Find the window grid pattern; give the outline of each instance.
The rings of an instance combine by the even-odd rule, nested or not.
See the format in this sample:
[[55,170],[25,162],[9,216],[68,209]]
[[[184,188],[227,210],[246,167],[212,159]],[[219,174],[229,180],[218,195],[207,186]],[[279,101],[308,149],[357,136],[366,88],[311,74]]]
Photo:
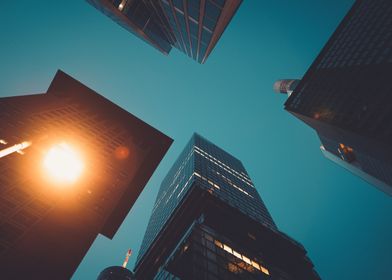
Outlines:
[[138,256],[137,262],[141,259],[180,203],[184,198],[191,188],[196,187],[202,188],[252,218],[270,228],[276,231],[276,226],[242,164],[240,161],[221,149],[200,136],[195,134],[185,148],[163,181],[159,191],[157,197]]
[[225,22],[227,16],[232,17],[235,11],[242,1],[232,3],[233,0],[138,0],[134,1],[124,0],[86,0],[93,6],[141,39],[154,46],[162,52],[168,54],[173,46],[193,59],[203,64],[217,40],[212,40],[214,34],[218,39],[225,28],[221,26],[218,32],[216,28],[222,14]]
[[357,1],[357,2],[324,48],[286,104],[288,110],[359,134],[373,137],[386,143],[392,141],[392,111],[389,105],[392,101],[391,92],[392,86],[389,81],[392,70],[392,8],[392,2],[387,0],[373,1],[369,0]]
[[[27,119],[23,110],[18,110],[14,108],[25,108],[32,105],[28,102],[18,103],[17,99],[12,99],[11,103],[3,99],[0,106],[4,108],[0,122],[0,127],[10,135],[9,130],[14,133],[6,139],[9,144],[21,142],[27,140],[37,139],[37,135],[53,137],[60,139],[77,139],[82,146],[91,147],[100,151],[93,156],[103,164],[102,174],[95,174],[84,188],[81,188],[76,198],[85,206],[86,211],[91,211],[96,217],[104,217],[113,206],[112,202],[123,192],[129,181],[129,176],[125,170],[113,161],[113,155],[116,147],[127,146],[131,140],[131,136],[126,131],[85,106],[71,100],[59,101],[56,97],[47,95],[41,95],[31,96],[32,99],[45,98],[46,103],[54,105],[38,112],[30,112]],[[8,249],[51,211],[56,204],[55,200],[45,193],[44,189],[40,190],[34,187],[37,183],[31,180],[28,169],[20,163],[19,159],[24,159],[19,155],[15,154],[3,158],[0,162],[0,173],[8,175],[0,177],[0,254]],[[31,149],[37,149],[38,142],[24,152],[28,158]],[[95,187],[102,186],[102,180],[111,181],[99,190]],[[56,130],[56,136],[51,132]]]
[[[177,279],[218,280],[222,279],[245,279],[249,280],[256,279],[271,279],[269,270],[262,260],[258,257],[254,255],[243,255],[234,249],[238,246],[228,240],[224,237],[217,234],[212,230],[204,226],[196,225],[189,234],[176,249],[172,256],[165,265],[161,267],[160,272],[156,275],[155,280]],[[225,242],[220,241],[225,239]]]

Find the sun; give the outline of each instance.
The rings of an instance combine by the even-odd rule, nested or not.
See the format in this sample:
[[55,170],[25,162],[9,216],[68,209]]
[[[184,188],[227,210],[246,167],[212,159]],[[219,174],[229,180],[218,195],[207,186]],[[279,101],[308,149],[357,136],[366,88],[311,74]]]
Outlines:
[[64,142],[54,146],[49,149],[44,158],[43,165],[46,175],[53,181],[57,183],[66,184],[72,184],[79,178],[82,173],[84,169],[84,165],[83,161],[80,156],[71,146]]

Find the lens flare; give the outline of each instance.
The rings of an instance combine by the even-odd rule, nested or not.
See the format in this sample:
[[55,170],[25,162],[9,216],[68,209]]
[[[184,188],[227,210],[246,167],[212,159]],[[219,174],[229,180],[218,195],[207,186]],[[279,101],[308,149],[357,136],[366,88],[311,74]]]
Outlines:
[[45,170],[47,175],[54,181],[58,183],[62,183],[69,184],[74,183],[79,177],[84,169],[84,165],[82,160],[78,154],[68,144],[63,142],[54,146],[49,150],[45,156],[43,164]]

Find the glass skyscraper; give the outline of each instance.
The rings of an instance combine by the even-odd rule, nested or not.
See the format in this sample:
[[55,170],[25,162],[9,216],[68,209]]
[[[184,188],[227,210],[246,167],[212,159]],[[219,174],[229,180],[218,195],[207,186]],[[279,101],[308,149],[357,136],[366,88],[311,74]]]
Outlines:
[[165,54],[169,53],[173,46],[200,63],[204,63],[213,49],[243,0],[132,0],[86,0],[92,5],[114,20],[122,26],[160,51]]
[[373,184],[388,194],[392,196],[392,85],[390,81],[392,76],[392,0],[357,0],[329,40],[285,104],[287,110],[316,130],[322,143],[321,149],[326,157]]
[[306,251],[300,244],[279,231],[253,184],[242,163],[234,157],[199,135],[195,133],[163,181],[157,197],[137,260],[135,271],[136,279],[283,279],[319,279],[310,260],[306,256]]

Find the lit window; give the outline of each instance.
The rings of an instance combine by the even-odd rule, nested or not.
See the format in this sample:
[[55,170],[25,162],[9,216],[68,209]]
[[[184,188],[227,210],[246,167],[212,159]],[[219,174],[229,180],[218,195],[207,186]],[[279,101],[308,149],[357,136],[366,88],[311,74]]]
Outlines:
[[252,262],[252,266],[259,270],[261,270],[260,265],[257,263],[253,261],[250,262]]
[[118,8],[121,12],[123,10],[126,3],[126,0],[122,0],[118,7]]
[[261,267],[261,271],[266,274],[269,275],[270,275],[269,270],[262,266],[259,267]]
[[224,244],[223,245],[223,249],[228,252],[232,254],[232,249],[228,246]]
[[216,240],[214,242],[216,246],[220,247],[218,248],[223,248],[223,245],[220,241]]
[[236,256],[236,257],[241,259],[241,254],[240,254],[234,250],[233,251],[233,255]]
[[351,162],[355,161],[356,159],[354,151],[352,148],[341,143],[339,145],[338,151],[340,154],[342,159],[350,163]]
[[252,263],[250,259],[248,257],[244,256],[242,258],[244,261],[245,262],[251,265],[252,265]]
[[[251,266],[267,275],[270,275],[269,270],[260,264],[255,261],[251,260],[247,257],[243,255],[242,255],[238,252],[237,252],[230,247],[224,244],[217,240],[214,241],[214,242],[216,246],[223,249],[227,252],[233,255],[239,259],[243,261],[243,263],[237,263],[237,265],[238,265],[244,269],[245,269],[249,270],[244,263],[251,265]],[[232,272],[234,272],[234,270],[229,270]]]

